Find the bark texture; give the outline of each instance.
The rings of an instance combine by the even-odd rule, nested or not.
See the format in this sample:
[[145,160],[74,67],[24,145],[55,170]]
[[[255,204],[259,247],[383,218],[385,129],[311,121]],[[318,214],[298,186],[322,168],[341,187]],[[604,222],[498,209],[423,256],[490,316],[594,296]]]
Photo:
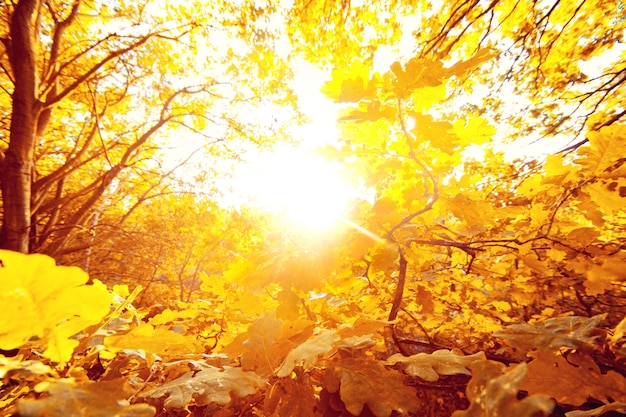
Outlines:
[[9,146],[6,152],[2,168],[3,223],[2,228],[2,248],[28,253],[29,232],[31,224],[30,219],[31,188],[33,171],[33,157],[36,140],[37,122],[42,106],[37,97],[37,58],[36,17],[41,3],[37,0],[21,0],[15,7],[10,24],[10,38],[5,40],[13,77],[15,83],[13,96]]

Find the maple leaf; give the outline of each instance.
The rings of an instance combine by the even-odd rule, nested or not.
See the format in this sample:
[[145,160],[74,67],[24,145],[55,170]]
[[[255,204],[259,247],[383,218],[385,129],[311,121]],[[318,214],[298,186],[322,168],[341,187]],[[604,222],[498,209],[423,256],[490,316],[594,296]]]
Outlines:
[[422,353],[406,357],[401,354],[395,354],[389,357],[384,363],[390,365],[401,363],[405,365],[405,371],[408,375],[417,376],[426,381],[433,382],[438,380],[440,375],[453,375],[458,374],[471,375],[468,366],[475,361],[481,359],[485,359],[485,352],[478,352],[472,355],[465,356],[450,350],[445,349],[441,349],[430,354]]
[[124,384],[119,380],[115,380],[103,382],[94,382],[88,381],[76,384],[68,380],[59,380],[40,384],[34,390],[38,392],[47,392],[49,396],[35,400],[23,399],[19,401],[17,407],[19,415],[25,417],[94,417],[105,416],[128,417],[152,417],[156,412],[155,408],[147,404],[129,404],[126,399],[129,395],[120,387]]
[[305,371],[311,368],[317,360],[318,356],[327,353],[333,348],[334,343],[341,339],[333,330],[323,329],[319,334],[312,337],[291,351],[287,356],[280,367],[275,370],[277,377],[286,377],[293,371],[294,367],[302,364]]
[[593,344],[598,337],[596,328],[607,314],[600,314],[590,318],[579,316],[553,318],[546,320],[544,326],[539,326],[524,324],[511,325],[501,330],[494,333],[494,336],[505,339],[513,346],[531,349],[535,348],[546,351],[557,351],[564,347],[575,349],[593,349]]
[[92,325],[99,323],[108,312],[112,299],[105,286],[98,282],[93,285],[84,285],[88,280],[88,275],[78,267],[57,266],[52,258],[40,254],[26,255],[10,251],[0,250],[0,258],[3,266],[0,270],[0,281],[3,285],[0,302],[3,307],[3,319],[0,323],[0,348],[11,349],[20,347],[34,338],[40,339],[37,344],[45,347],[43,355],[55,362],[63,363],[68,361],[79,342],[74,336],[81,331]]
[[350,413],[356,416],[360,415],[366,403],[376,417],[389,417],[394,410],[400,413],[417,412],[420,404],[415,391],[411,388],[404,384],[402,374],[388,369],[380,362],[369,359],[348,357],[332,363],[328,366],[325,376],[325,388],[332,393],[339,391],[341,399]]
[[232,397],[240,398],[254,394],[257,390],[265,385],[266,380],[253,372],[247,372],[239,368],[226,368],[222,370],[215,368],[207,368],[196,373],[190,371],[176,379],[156,387],[142,394],[141,398],[158,399],[165,397],[164,404],[166,409],[183,408],[189,405],[196,405],[201,406],[211,404],[225,405],[231,402]]
[[547,397],[538,395],[531,395],[521,400],[517,399],[521,384],[528,373],[526,363],[519,364],[509,370],[503,363],[487,360],[479,360],[472,363],[470,367],[472,378],[468,384],[466,392],[470,405],[467,410],[456,410],[451,417],[496,417],[500,416],[535,417],[540,413],[547,415],[551,412],[555,403]]
[[[528,364],[529,374],[521,388],[531,393],[539,393],[547,395],[555,399],[558,403],[579,406],[586,402],[590,397],[605,402],[610,399],[614,401],[626,401],[626,378],[617,372],[609,370],[606,374],[602,374],[598,366],[592,358],[587,355],[577,352],[568,354],[566,358],[561,355],[546,352],[536,351],[528,354],[534,359]],[[562,383],[567,380],[567,384]]]

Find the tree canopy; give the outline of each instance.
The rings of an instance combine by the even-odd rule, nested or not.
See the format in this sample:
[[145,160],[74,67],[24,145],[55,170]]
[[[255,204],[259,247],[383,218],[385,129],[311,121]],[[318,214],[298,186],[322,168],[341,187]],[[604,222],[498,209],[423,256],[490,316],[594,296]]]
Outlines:
[[[626,413],[626,250],[626,130],[624,100],[626,22],[623,1],[460,0],[451,2],[267,1],[90,1],[16,0],[0,3],[0,104],[4,117],[0,124],[0,286],[4,313],[0,326],[0,408],[6,416],[372,416],[606,416]],[[331,227],[305,227],[252,204],[227,205],[232,168],[249,162],[250,155],[286,142],[299,144],[294,130],[308,122],[292,79],[304,60],[327,75],[319,88],[337,113],[338,138],[314,150],[348,176],[355,189],[348,207]],[[284,188],[274,195],[315,207],[315,182],[302,182],[303,193]]]

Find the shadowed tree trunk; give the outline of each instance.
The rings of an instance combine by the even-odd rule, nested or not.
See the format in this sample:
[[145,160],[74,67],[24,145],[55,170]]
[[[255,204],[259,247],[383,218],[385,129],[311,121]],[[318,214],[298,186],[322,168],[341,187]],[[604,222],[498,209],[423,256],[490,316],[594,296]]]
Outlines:
[[16,6],[10,24],[10,39],[3,39],[8,54],[14,80],[10,142],[1,168],[2,178],[2,190],[4,217],[2,228],[1,244],[4,248],[26,253],[28,249],[30,222],[30,206],[34,148],[37,129],[37,121],[42,108],[41,102],[37,99],[36,38],[36,17],[40,2],[36,0],[22,0]]

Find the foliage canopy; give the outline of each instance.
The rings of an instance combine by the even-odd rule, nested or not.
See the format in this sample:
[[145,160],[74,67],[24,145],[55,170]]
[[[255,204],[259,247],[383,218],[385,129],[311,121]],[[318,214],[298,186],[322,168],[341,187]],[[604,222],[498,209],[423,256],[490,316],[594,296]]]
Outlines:
[[[116,416],[449,416],[591,416],[626,412],[626,250],[626,130],[623,2],[505,1],[402,2],[376,3],[317,0],[302,2],[160,2],[20,0],[1,4],[0,106],[6,116],[0,124],[2,242],[0,274],[4,312],[0,327],[0,408],[2,415],[29,416],[105,415]],[[217,176],[228,159],[243,158],[246,150],[288,140],[293,125],[303,120],[288,84],[298,58],[329,70],[322,92],[339,107],[339,139],[318,152],[342,165],[365,190],[334,232],[305,234],[252,207],[226,208],[220,204]],[[198,151],[171,165],[165,157],[168,142],[192,139]],[[538,142],[552,145],[549,155],[509,155],[507,146]],[[255,117],[264,108],[277,109],[273,121]],[[382,70],[374,70],[389,52],[397,57]],[[204,161],[200,169],[190,169],[200,152]]]

